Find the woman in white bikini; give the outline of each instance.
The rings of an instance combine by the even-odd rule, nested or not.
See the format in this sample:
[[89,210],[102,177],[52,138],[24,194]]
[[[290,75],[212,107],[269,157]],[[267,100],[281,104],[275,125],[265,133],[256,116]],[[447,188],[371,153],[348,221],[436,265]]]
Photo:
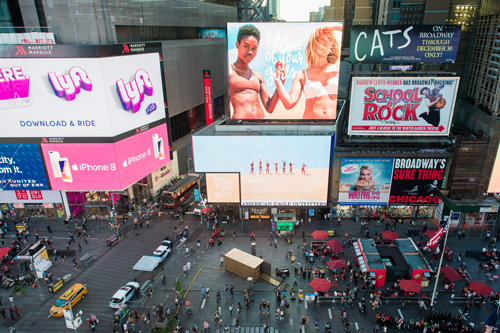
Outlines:
[[271,98],[262,74],[257,72],[252,71],[249,67],[250,62],[255,58],[258,50],[260,39],[260,32],[254,25],[245,25],[239,28],[236,45],[238,53],[237,61],[229,66],[229,82],[230,102],[234,112],[231,119],[264,119],[265,115],[262,104],[268,113],[273,113],[279,99],[276,90]]
[[335,36],[334,31],[342,31],[342,26],[322,25],[313,32],[310,37],[306,49],[306,60],[308,68],[297,73],[292,83],[291,89],[288,94],[283,84],[286,75],[284,62],[278,62],[276,66],[275,81],[280,99],[287,110],[293,108],[298,102],[303,92],[306,99],[303,119],[336,119],[337,105],[338,75],[339,76],[338,70],[340,61],[340,43]]

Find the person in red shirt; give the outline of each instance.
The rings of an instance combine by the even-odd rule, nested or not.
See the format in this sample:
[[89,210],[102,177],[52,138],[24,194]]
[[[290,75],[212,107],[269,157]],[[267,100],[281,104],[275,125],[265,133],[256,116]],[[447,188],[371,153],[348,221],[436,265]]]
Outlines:
[[304,163],[301,168],[301,173],[304,174],[305,174],[305,169],[306,165]]
[[250,174],[254,174],[254,162],[253,162],[249,165],[251,165],[251,169]]
[[252,231],[251,236],[251,241],[255,241],[255,235]]
[[278,169],[278,162],[273,163],[275,164],[275,172],[277,175]]
[[269,174],[269,163],[270,162],[266,161],[266,174]]

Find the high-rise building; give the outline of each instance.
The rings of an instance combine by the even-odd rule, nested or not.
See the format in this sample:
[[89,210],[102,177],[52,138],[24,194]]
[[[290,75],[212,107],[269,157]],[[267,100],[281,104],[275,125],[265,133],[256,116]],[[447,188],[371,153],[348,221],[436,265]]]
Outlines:
[[280,0],[268,0],[269,16],[269,18],[276,21],[280,20]]

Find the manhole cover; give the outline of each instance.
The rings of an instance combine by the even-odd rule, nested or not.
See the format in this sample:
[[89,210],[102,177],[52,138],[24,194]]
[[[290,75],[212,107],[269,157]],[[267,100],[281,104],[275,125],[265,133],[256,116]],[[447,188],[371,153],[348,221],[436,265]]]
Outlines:
[[30,327],[36,326],[37,324],[37,322],[32,322],[30,325]]
[[135,236],[139,236],[140,234],[141,233],[136,233]]
[[143,239],[138,242],[142,243],[146,241],[146,240]]
[[168,229],[173,229],[175,227],[173,226],[169,226]]

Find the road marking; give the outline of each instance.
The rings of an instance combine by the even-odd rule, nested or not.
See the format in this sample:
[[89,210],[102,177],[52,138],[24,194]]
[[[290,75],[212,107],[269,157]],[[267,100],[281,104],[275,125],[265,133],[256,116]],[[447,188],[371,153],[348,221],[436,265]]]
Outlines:
[[308,302],[306,301],[305,300],[304,305],[305,309],[308,309],[308,304],[307,306]]
[[303,325],[302,328],[302,333],[305,333],[305,325]]
[[353,323],[355,324],[356,330],[359,330],[359,327],[357,322]]
[[361,302],[358,302],[359,308],[361,308],[362,304],[361,306]]
[[290,322],[290,326],[293,326],[293,320],[291,317]]
[[202,302],[201,309],[203,309],[205,305],[206,299],[204,298]]
[[404,317],[403,314],[402,314],[400,309],[397,309],[399,314],[402,320],[403,319],[404,321]]
[[330,308],[328,309],[329,317],[331,320],[332,318],[332,313]]
[[427,309],[427,308],[424,302],[423,306],[426,311]]
[[232,321],[232,326],[235,326],[236,324],[236,318],[233,318]]

